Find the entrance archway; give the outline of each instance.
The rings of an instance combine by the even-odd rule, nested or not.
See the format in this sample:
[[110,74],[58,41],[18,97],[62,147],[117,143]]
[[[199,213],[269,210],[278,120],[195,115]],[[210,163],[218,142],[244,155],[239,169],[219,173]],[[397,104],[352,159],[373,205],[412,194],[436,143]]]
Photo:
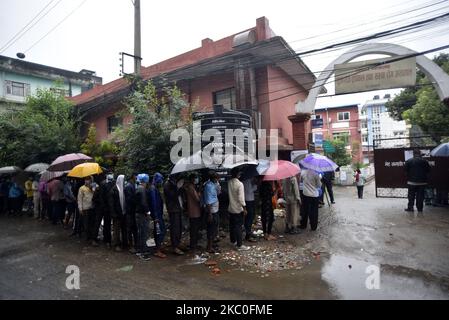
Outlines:
[[[299,101],[296,105],[296,114],[309,114],[313,113],[318,95],[322,86],[327,82],[334,72],[334,68],[336,64],[341,64],[346,63],[358,57],[373,54],[379,54],[393,56],[397,56],[415,54],[416,52],[400,45],[384,43],[374,43],[370,44],[365,44],[358,46],[343,54],[326,67],[326,68],[319,76],[305,101]],[[416,63],[419,68],[431,81],[434,85],[441,100],[449,105],[449,75],[444,72],[437,64],[423,55],[416,56]]]

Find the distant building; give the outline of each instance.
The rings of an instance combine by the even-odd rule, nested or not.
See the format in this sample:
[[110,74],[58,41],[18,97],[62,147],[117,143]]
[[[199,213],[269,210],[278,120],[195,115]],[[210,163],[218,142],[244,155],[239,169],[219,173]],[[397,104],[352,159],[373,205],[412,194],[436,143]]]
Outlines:
[[[372,158],[374,144],[374,140],[376,140],[376,146],[389,147],[394,147],[407,146],[408,142],[407,139],[401,139],[409,136],[409,129],[405,121],[396,121],[390,116],[386,107],[386,103],[391,100],[390,95],[385,95],[383,99],[376,95],[373,99],[368,101],[363,105],[361,115],[362,143],[365,162]],[[379,140],[381,139],[392,139],[390,140]]]
[[[84,69],[79,72],[75,72],[29,62],[4,56],[0,56],[0,113],[9,110],[15,110],[21,107],[26,101],[27,96],[34,94],[38,88],[45,89],[50,89],[65,96],[70,97],[80,94],[102,83],[102,78],[96,76],[94,71],[90,71]],[[57,87],[56,83],[60,83]]]
[[329,141],[336,139],[344,141],[346,146],[347,152],[352,155],[353,162],[362,162],[362,157],[361,138],[359,112],[359,106],[355,104],[353,105],[349,105],[333,107],[319,108],[315,109],[315,120],[312,120],[312,138],[316,150],[318,151],[322,150],[322,141],[326,140]]

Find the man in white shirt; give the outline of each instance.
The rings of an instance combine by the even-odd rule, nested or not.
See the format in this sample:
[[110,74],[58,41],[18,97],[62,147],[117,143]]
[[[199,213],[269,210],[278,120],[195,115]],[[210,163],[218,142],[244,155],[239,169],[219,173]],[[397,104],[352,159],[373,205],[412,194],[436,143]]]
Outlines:
[[319,174],[316,171],[304,169],[301,173],[301,180],[303,184],[304,206],[304,210],[301,211],[301,219],[300,228],[304,230],[307,226],[308,220],[310,219],[311,230],[313,231],[317,230],[318,220],[319,189],[321,188],[321,179]]
[[244,191],[244,187],[243,182],[239,181],[240,173],[238,168],[234,168],[231,172],[232,178],[228,182],[228,188],[229,204],[228,208],[230,224],[230,236],[231,242],[236,244],[237,250],[242,251],[250,249],[242,244],[242,229],[244,217],[247,214],[246,207]]

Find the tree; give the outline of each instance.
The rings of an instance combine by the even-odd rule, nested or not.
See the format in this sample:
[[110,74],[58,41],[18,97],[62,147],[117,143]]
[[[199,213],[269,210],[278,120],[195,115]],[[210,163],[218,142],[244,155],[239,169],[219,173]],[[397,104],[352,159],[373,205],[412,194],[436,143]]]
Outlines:
[[347,153],[346,149],[346,145],[345,141],[339,139],[335,139],[331,141],[331,143],[335,150],[334,152],[330,153],[325,152],[325,155],[331,159],[339,166],[345,166],[350,164],[351,162],[351,156]]
[[[404,90],[392,100],[386,104],[390,116],[397,120],[406,120],[411,124],[420,127],[424,133],[430,135],[435,142],[439,143],[444,136],[449,136],[449,109],[441,102],[435,89],[432,85],[429,85],[429,79],[421,72],[417,72],[417,82],[418,86],[414,88],[408,88]],[[449,54],[440,54],[432,60],[441,67],[445,72],[449,74]]]
[[119,144],[115,143],[109,140],[105,140],[98,143],[96,139],[96,128],[93,123],[89,128],[87,137],[81,146],[81,151],[87,155],[91,156],[94,160],[96,162],[102,166],[106,167],[110,167],[114,165],[114,161],[120,152]]
[[23,110],[6,113],[0,115],[0,165],[15,165],[24,167],[32,163],[41,162],[50,163],[58,156],[64,154],[79,151],[79,118],[72,104],[61,95],[54,93],[47,89],[38,89],[35,95],[28,97],[25,107]]
[[188,119],[182,118],[182,110],[186,109],[189,105],[183,98],[182,92],[174,85],[163,84],[159,91],[151,81],[146,84],[140,83],[136,84],[136,90],[127,97],[124,101],[127,111],[132,117],[132,122],[123,130],[121,139],[122,143],[121,158],[121,170],[126,173],[137,172],[157,172],[168,173],[172,165],[170,158],[170,150],[173,144],[170,140],[170,134],[176,128],[188,126]]

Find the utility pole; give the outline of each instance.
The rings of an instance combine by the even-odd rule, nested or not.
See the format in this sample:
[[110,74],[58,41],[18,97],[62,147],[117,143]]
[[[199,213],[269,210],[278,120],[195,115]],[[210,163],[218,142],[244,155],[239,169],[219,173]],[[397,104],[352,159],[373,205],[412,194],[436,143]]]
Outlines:
[[139,77],[141,73],[141,23],[140,4],[140,0],[134,0],[134,71],[135,75]]

